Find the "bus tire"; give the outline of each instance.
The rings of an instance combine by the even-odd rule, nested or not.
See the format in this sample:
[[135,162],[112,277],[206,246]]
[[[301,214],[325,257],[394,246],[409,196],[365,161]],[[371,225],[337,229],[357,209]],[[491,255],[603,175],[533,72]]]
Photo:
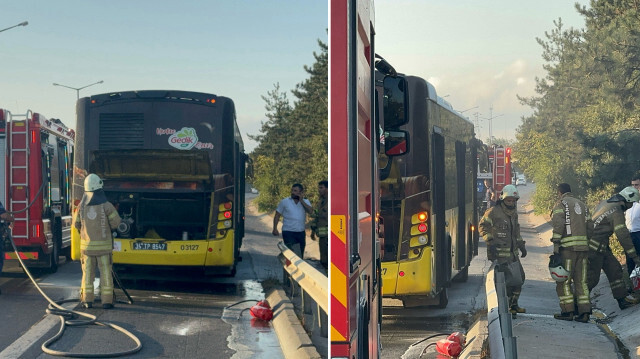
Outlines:
[[447,288],[443,288],[439,294],[438,299],[438,303],[437,307],[443,309],[447,307],[448,303],[448,292]]
[[466,266],[455,276],[453,281],[458,283],[467,282],[468,280],[468,272],[469,268],[470,267]]
[[46,269],[48,273],[53,273],[57,272],[59,263],[59,254],[60,256],[59,250],[60,246],[58,241],[54,241],[54,244],[51,252],[48,259],[48,266]]

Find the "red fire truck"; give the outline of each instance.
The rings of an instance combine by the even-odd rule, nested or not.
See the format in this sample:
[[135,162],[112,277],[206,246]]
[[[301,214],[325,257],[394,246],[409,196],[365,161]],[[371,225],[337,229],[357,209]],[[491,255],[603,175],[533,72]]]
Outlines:
[[[70,207],[71,203],[72,165],[74,138],[74,131],[66,127],[60,120],[47,118],[40,114],[29,111],[23,115],[12,115],[9,111],[0,110],[3,132],[6,132],[6,154],[0,158],[5,161],[4,165],[6,182],[5,205],[6,209],[14,214],[15,219],[12,232],[12,237],[21,258],[28,267],[45,268],[50,272],[57,271],[60,254],[70,259],[70,231],[72,223]],[[16,259],[16,253],[6,250],[5,259]]]
[[[484,184],[481,182],[486,179],[491,180],[493,185],[493,189],[499,194],[504,186],[514,183],[513,178],[513,172],[511,168],[511,148],[495,145],[488,146],[483,145],[481,150],[478,151],[478,192],[484,197]],[[483,203],[483,207],[486,208],[486,203]],[[484,209],[480,212],[484,214]]]
[[[330,122],[331,244],[331,358],[380,358],[381,292],[381,240],[379,236],[378,151],[381,147],[380,124],[376,112],[374,67],[375,55],[373,44],[374,31],[373,0],[330,0],[331,23],[330,28]],[[385,152],[390,155],[398,155],[405,152],[408,144],[407,134],[401,131],[385,132]]]

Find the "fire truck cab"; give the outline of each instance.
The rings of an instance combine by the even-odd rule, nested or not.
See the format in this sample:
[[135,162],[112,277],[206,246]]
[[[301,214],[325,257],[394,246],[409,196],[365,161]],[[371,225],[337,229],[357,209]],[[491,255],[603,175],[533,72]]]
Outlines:
[[[50,272],[57,271],[60,255],[64,255],[70,261],[71,197],[73,150],[75,133],[57,119],[48,119],[43,115],[29,111],[23,115],[14,115],[5,110],[0,110],[1,129],[0,140],[6,141],[6,152],[0,156],[0,161],[5,161],[0,166],[4,169],[6,187],[2,194],[4,207],[15,216],[11,237],[17,248],[20,257],[28,267],[43,268]],[[9,251],[12,245],[5,243],[5,260],[17,259],[15,252]]]

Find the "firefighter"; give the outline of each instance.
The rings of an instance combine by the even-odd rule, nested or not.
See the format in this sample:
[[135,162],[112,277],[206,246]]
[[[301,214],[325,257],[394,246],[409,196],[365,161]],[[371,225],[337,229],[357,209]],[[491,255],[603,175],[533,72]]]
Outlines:
[[551,215],[553,230],[552,240],[554,248],[554,253],[561,255],[563,267],[569,272],[567,280],[556,283],[556,291],[560,302],[561,313],[553,315],[555,319],[571,321],[588,322],[591,311],[591,306],[586,276],[588,264],[588,233],[593,228],[587,207],[584,203],[572,196],[570,184],[560,183],[557,188],[560,199],[554,208]]
[[[495,206],[487,210],[484,215],[479,224],[480,233],[487,244],[487,255],[489,260],[496,261],[496,268],[517,262],[517,266],[521,275],[522,283],[525,279],[525,274],[519,259],[520,251],[523,258],[527,255],[525,244],[520,234],[520,226],[518,222],[517,207],[517,201],[519,197],[517,189],[514,185],[506,185],[502,190]],[[518,305],[518,300],[521,292],[522,284],[515,286],[507,286],[507,293],[509,300],[509,310],[512,315],[519,313],[525,313],[526,310]]]
[[631,185],[609,199],[601,202],[597,205],[592,219],[594,227],[593,232],[593,237],[589,239],[589,263],[587,277],[589,292],[598,284],[601,270],[604,270],[609,282],[612,293],[621,310],[638,303],[637,299],[630,294],[623,279],[623,274],[621,265],[613,254],[609,246],[609,237],[614,233],[625,251],[626,255],[639,264],[640,260],[630,239],[630,234],[626,226],[624,212],[640,199],[640,193]]
[[78,209],[74,224],[81,234],[81,262],[83,274],[81,286],[81,300],[85,308],[91,308],[94,300],[94,287],[95,271],[96,265],[100,272],[100,290],[102,306],[105,310],[113,308],[113,292],[114,288],[112,274],[112,260],[113,240],[112,233],[120,223],[121,219],[113,205],[107,201],[103,188],[103,182],[96,174],[90,174],[85,178],[84,185],[85,192]]

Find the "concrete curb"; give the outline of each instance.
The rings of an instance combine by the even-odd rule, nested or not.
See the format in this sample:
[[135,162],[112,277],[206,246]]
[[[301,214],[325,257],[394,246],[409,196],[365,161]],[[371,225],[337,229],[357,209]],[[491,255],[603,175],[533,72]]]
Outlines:
[[474,323],[468,331],[466,335],[467,344],[465,348],[461,354],[460,353],[459,359],[479,359],[483,358],[482,354],[484,343],[488,338],[488,325],[486,316],[483,316],[474,322]]
[[279,340],[285,358],[290,359],[322,359],[321,355],[319,354],[297,316],[294,310],[294,306],[282,288],[271,289],[267,296],[267,300],[273,309],[274,313],[274,317],[272,321],[274,329]]

